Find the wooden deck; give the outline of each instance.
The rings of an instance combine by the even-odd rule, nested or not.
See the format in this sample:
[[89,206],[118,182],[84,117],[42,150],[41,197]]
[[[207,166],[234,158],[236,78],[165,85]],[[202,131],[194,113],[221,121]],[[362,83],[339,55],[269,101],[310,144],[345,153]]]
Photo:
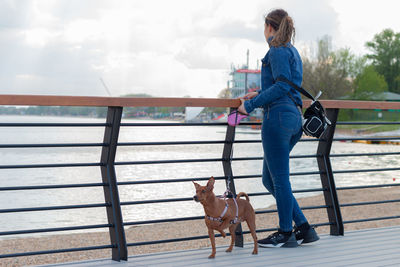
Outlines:
[[210,253],[210,248],[197,250],[180,251],[145,255],[135,256],[129,257],[129,261],[117,262],[109,260],[97,260],[56,265],[56,266],[73,267],[82,267],[86,266],[107,267],[156,266],[169,266],[173,267],[182,266],[289,266],[378,266],[400,266],[400,226],[394,227],[372,229],[348,232],[343,236],[336,236],[322,235],[320,240],[312,244],[302,245],[296,248],[259,248],[259,255],[251,255],[253,247],[252,243],[245,244],[244,248],[234,248],[232,253],[225,253],[226,246],[217,248],[217,253],[216,258],[211,260],[207,258]]

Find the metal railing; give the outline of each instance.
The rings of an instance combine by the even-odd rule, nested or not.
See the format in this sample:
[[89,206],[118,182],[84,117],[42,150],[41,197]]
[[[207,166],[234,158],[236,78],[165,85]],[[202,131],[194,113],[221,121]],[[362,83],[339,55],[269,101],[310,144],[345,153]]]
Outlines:
[[[93,106],[109,106],[105,123],[0,123],[0,129],[7,127],[104,127],[104,137],[102,143],[0,144],[0,149],[78,147],[102,147],[98,162],[76,163],[69,163],[0,165],[0,170],[30,169],[35,168],[98,167],[101,171],[102,180],[95,183],[73,184],[39,185],[5,186],[0,187],[1,192],[28,190],[83,188],[93,187],[102,188],[104,192],[104,202],[73,205],[69,205],[0,209],[1,214],[12,213],[97,208],[105,208],[107,216],[107,223],[90,225],[7,231],[1,231],[0,236],[31,234],[96,229],[109,229],[110,243],[100,244],[95,246],[4,254],[0,255],[1,258],[104,249],[111,249],[113,261],[128,260],[128,247],[175,242],[208,238],[208,235],[127,243],[125,232],[125,227],[129,226],[204,219],[204,216],[183,217],[135,221],[124,221],[121,207],[147,204],[170,203],[192,201],[192,198],[183,197],[160,199],[145,199],[121,202],[119,195],[119,188],[130,185],[148,185],[191,182],[194,177],[144,180],[118,181],[116,166],[196,163],[203,162],[221,162],[225,176],[214,177],[218,180],[224,180],[231,191],[235,194],[235,180],[260,178],[261,174],[234,175],[232,168],[232,161],[253,161],[262,160],[262,157],[232,157],[233,144],[261,143],[261,140],[235,140],[235,128],[225,123],[129,123],[121,122],[123,107],[146,106],[178,106],[227,107],[234,108],[239,105],[239,100],[206,99],[130,98],[66,97],[40,96],[0,96],[0,105]],[[361,124],[393,124],[400,125],[400,122],[337,122],[340,108],[377,109],[400,109],[400,103],[341,101],[321,101],[327,110],[327,114],[332,124],[321,139],[301,139],[300,142],[318,142],[316,154],[306,155],[293,155],[290,159],[316,158],[318,165],[318,171],[296,172],[289,174],[293,176],[319,175],[321,179],[321,188],[298,189],[294,188],[294,193],[322,192],[326,204],[302,207],[303,210],[326,209],[328,215],[327,222],[316,224],[316,226],[330,226],[330,235],[344,235],[344,224],[352,223],[400,218],[400,214],[394,214],[383,217],[343,221],[341,207],[372,205],[400,202],[400,199],[339,204],[338,190],[346,190],[400,186],[398,183],[360,186],[336,187],[334,174],[365,172],[376,172],[400,170],[400,168],[388,168],[352,170],[332,170],[331,158],[355,156],[361,157],[373,155],[377,156],[400,155],[400,152],[362,153],[354,154],[331,154],[332,141],[364,140],[363,138],[334,138],[336,125]],[[178,141],[118,142],[120,127],[149,127],[158,127],[217,126],[226,126],[225,140],[199,141]],[[116,147],[209,145],[211,144],[223,144],[222,157],[212,158],[152,160],[132,161],[116,161]],[[240,225],[237,230],[236,246],[243,246],[243,234],[249,234],[248,230],[243,233]],[[373,141],[400,139],[400,137],[364,138]],[[267,192],[248,192],[248,196],[260,196],[271,195]],[[274,213],[278,210],[257,210],[256,214]],[[277,228],[257,229],[257,232],[273,231]],[[240,125],[260,125],[260,123],[245,122]],[[210,177],[199,177],[196,181],[206,181]],[[305,106],[310,104],[305,100]]]

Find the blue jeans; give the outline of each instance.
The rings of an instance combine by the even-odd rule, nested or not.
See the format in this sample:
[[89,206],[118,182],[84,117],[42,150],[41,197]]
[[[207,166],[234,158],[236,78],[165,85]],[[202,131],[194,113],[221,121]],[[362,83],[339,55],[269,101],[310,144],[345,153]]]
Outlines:
[[279,218],[279,226],[281,230],[287,232],[292,230],[292,220],[298,226],[308,221],[307,220],[293,195],[289,178],[289,153],[301,137],[302,133],[301,118],[299,111],[293,102],[284,102],[270,105],[265,111],[264,120],[262,126],[262,142],[264,153],[264,158],[262,182],[269,192],[274,196],[276,200]]

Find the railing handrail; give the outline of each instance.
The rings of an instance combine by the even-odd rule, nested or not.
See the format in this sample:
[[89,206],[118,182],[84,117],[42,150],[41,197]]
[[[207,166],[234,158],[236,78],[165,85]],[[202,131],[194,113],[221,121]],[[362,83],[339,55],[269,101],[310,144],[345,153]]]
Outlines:
[[29,95],[0,95],[0,105],[13,105],[36,106],[79,106],[112,107],[190,107],[235,107],[239,106],[240,102],[238,99],[228,99],[206,98],[160,98],[156,97],[146,98],[124,97],[104,97],[82,96],[63,96]]
[[[239,99],[204,98],[184,98],[154,97],[148,98],[126,97],[106,97],[84,96],[67,96],[45,95],[0,95],[0,105],[13,105],[36,106],[86,106],[109,107],[182,107],[238,107],[240,103]],[[400,102],[370,101],[346,100],[320,100],[325,108],[356,109],[400,109]],[[304,100],[304,107],[309,106],[311,101],[309,100]]]

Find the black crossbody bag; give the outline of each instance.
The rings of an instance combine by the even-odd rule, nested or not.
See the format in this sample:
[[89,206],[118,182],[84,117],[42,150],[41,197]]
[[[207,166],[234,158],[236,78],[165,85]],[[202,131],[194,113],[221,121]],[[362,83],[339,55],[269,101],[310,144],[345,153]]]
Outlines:
[[[289,80],[284,77],[278,77],[276,81],[281,81],[285,82],[290,85],[302,94],[312,100],[311,105],[307,108],[302,116],[302,126],[303,130],[306,135],[318,138],[322,135],[331,123],[327,117],[324,109],[322,105],[318,100],[318,99],[321,94],[321,90],[315,98],[303,88],[298,86]],[[301,107],[297,104],[292,95],[288,93],[289,96],[299,108],[301,114]]]

